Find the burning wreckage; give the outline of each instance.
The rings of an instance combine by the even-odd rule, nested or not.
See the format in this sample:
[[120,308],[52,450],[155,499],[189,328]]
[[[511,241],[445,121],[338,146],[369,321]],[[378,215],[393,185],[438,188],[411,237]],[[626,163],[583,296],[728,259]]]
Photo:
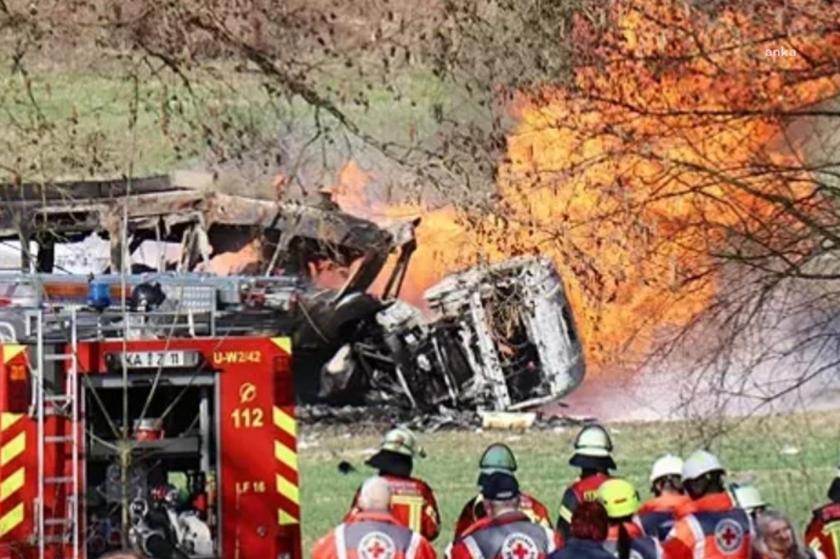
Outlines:
[[[0,303],[4,320],[22,308],[85,296],[92,275],[68,275],[57,263],[60,254],[93,238],[104,246],[100,269],[86,269],[118,296],[142,283],[159,303],[183,310],[191,335],[202,335],[190,318],[193,313],[214,313],[216,328],[266,334],[291,334],[295,350],[295,383],[300,401],[364,405],[388,403],[430,410],[440,405],[501,410],[522,409],[555,399],[575,389],[585,374],[581,346],[561,280],[549,259],[521,257],[451,275],[424,292],[429,314],[397,298],[416,245],[414,230],[420,219],[382,228],[369,221],[341,212],[329,200],[313,205],[275,202],[215,192],[217,178],[205,174],[174,174],[131,181],[95,181],[42,185],[1,186],[0,240],[17,245],[23,272],[6,272],[0,275]],[[317,279],[322,271],[343,270],[341,285],[325,288]],[[152,243],[154,260],[139,263],[138,253]],[[375,278],[386,275],[382,293],[369,293]],[[118,275],[125,257],[129,258],[131,275]],[[169,325],[161,326],[158,336],[172,335]]]

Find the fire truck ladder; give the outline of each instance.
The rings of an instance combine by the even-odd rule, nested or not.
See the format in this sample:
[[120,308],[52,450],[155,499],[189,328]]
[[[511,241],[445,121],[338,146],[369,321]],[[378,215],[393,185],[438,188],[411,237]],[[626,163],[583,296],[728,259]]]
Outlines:
[[[78,332],[77,311],[72,309],[67,312],[52,314],[36,311],[31,315],[36,337],[36,362],[33,371],[35,386],[33,397],[37,426],[38,489],[35,510],[36,535],[39,559],[44,559],[47,546],[58,544],[72,547],[71,558],[75,559],[80,556],[80,541],[78,515],[79,499],[79,483],[80,435],[78,427],[80,421],[78,374]],[[58,450],[72,461],[71,476],[46,477],[45,460],[47,448],[58,444]],[[65,487],[66,505],[66,514],[62,517],[47,516],[45,500],[47,486]],[[61,353],[50,353],[45,343],[45,335],[50,325],[54,325],[69,335]],[[56,364],[64,369],[65,375],[63,394],[57,389],[48,391],[45,382],[47,371]],[[62,415],[70,424],[69,434],[46,435],[46,422],[48,415]],[[56,536],[50,528],[61,528],[61,533]]]

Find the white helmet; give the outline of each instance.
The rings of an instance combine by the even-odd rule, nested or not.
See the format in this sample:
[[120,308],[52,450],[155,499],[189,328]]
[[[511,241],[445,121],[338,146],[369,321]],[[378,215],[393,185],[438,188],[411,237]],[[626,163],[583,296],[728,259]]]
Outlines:
[[584,427],[578,434],[574,442],[574,446],[575,454],[583,456],[596,457],[609,457],[613,449],[612,442],[606,429],[602,426],[598,424],[592,424]]
[[682,476],[684,480],[692,480],[697,479],[708,473],[717,471],[724,472],[724,468],[716,456],[705,450],[697,450],[685,461],[682,470]]
[[681,458],[672,454],[666,454],[655,461],[652,468],[649,481],[654,482],[659,479],[666,476],[682,476],[682,472],[684,463]]
[[768,504],[762,497],[759,491],[755,486],[748,484],[733,484],[731,491],[733,497],[738,506],[748,512],[752,512],[755,509],[768,506]]

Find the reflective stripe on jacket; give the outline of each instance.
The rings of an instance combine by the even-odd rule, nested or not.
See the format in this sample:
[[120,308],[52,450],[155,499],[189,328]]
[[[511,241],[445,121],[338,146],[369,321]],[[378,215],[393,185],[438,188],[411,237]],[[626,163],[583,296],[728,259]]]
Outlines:
[[840,503],[830,503],[815,510],[806,530],[805,539],[808,546],[822,554],[827,559],[840,559]]
[[[432,489],[423,481],[415,478],[383,475],[381,477],[387,481],[391,492],[391,513],[401,525],[418,532],[431,542],[438,536],[440,528],[440,516],[436,500]],[[345,516],[345,521],[358,512],[358,503],[359,491],[357,491],[352,503],[350,512]]]
[[562,499],[556,526],[558,530],[565,539],[569,537],[569,529],[572,515],[580,503],[587,501],[593,501],[597,499],[597,492],[601,484],[611,478],[603,473],[597,473],[579,480],[567,488]]

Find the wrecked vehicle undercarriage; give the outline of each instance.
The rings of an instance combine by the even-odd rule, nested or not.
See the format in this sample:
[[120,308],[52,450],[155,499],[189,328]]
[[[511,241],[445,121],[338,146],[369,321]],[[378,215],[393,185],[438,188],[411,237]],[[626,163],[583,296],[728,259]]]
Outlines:
[[[191,275],[202,288],[217,290],[208,299],[212,312],[227,312],[234,324],[238,305],[260,306],[266,312],[260,323],[237,326],[292,335],[295,352],[295,378],[300,401],[339,404],[396,404],[430,410],[439,406],[518,410],[555,399],[571,391],[581,382],[584,372],[581,346],[561,281],[549,259],[517,258],[451,275],[425,291],[430,316],[398,298],[416,244],[414,229],[420,220],[407,221],[386,229],[328,206],[275,202],[213,192],[217,177],[193,173],[172,175],[133,180],[130,187],[123,181],[1,186],[0,239],[14,239],[19,244],[23,270],[42,274],[36,283],[42,291],[66,282],[55,260],[59,249],[92,238],[106,247],[103,268],[87,270],[116,284],[125,258],[131,284],[155,281],[165,287],[171,274]],[[5,305],[14,307],[15,284],[21,294],[19,273],[0,275],[0,290],[5,291]],[[161,250],[150,262],[138,263],[136,256],[144,242],[175,247],[171,255]],[[381,294],[368,291],[380,274],[388,274]],[[340,270],[340,282],[323,282],[323,271]],[[213,275],[236,276],[237,282],[215,282]],[[180,295],[166,292],[171,304]],[[237,294],[226,293],[236,284]]]

